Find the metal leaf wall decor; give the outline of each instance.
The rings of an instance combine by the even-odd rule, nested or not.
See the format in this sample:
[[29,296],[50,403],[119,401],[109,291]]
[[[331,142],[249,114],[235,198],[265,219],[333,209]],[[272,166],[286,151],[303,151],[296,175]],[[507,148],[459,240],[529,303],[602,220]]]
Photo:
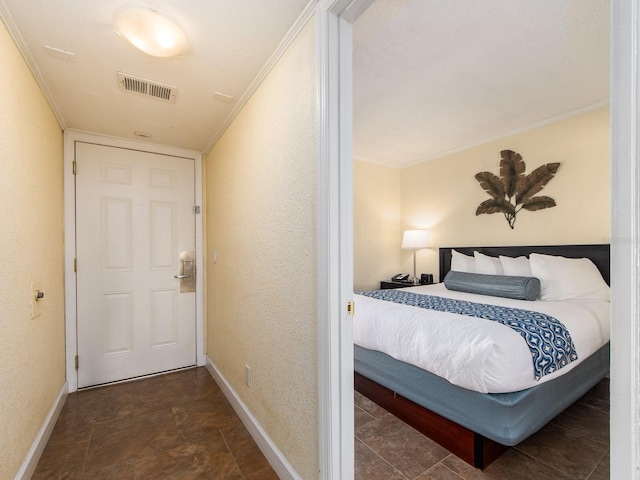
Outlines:
[[500,169],[500,177],[486,171],[477,173],[475,177],[482,187],[492,198],[483,202],[477,207],[476,215],[484,214],[503,213],[511,229],[514,228],[517,213],[523,209],[530,211],[535,211],[556,206],[555,200],[547,196],[536,196],[554,176],[561,163],[550,163],[537,168],[525,176],[526,165],[520,154],[510,150],[502,150],[501,154]]

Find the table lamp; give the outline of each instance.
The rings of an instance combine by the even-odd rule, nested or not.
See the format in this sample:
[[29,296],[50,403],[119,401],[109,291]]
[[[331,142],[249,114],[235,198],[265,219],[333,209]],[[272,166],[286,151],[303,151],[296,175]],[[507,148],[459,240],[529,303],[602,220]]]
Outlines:
[[427,248],[429,245],[428,232],[425,230],[406,230],[403,235],[403,239],[401,247],[403,249],[413,249],[413,277],[410,279],[414,285],[419,285],[419,280],[416,274],[416,250],[420,248]]

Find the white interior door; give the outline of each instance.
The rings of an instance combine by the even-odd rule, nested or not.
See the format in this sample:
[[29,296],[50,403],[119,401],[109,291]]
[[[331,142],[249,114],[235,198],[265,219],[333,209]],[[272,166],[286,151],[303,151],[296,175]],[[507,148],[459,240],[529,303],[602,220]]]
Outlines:
[[[182,272],[181,252],[195,252],[194,187],[194,160],[109,146],[77,142],[76,147],[76,205],[78,384],[80,388],[171,370],[196,364],[196,341],[195,293],[188,287],[195,286],[195,268]],[[184,273],[191,275],[183,279],[174,278]]]

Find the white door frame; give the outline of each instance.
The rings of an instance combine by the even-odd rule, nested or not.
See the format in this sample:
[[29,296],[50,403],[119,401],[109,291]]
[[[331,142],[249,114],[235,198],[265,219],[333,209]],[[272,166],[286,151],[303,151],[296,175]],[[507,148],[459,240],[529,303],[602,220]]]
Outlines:
[[[352,142],[351,25],[373,0],[321,0],[317,8],[318,42],[318,148],[319,182],[318,213],[319,287],[318,291],[320,479],[353,478],[353,427],[352,396],[353,360],[351,323],[345,313],[346,304],[351,297],[352,263]],[[611,479],[640,480],[640,153],[640,8],[635,0],[611,0],[611,7],[611,274],[612,291],[611,364]]]
[[640,480],[640,392],[639,387],[640,373],[640,140],[639,132],[640,124],[640,10],[636,0],[612,0],[611,5],[611,219],[611,270],[612,312],[611,343],[610,424],[611,430],[610,479]]
[[[77,346],[76,275],[74,271],[74,260],[76,255],[75,188],[75,178],[73,172],[73,163],[75,159],[75,142],[84,142],[193,159],[195,166],[195,195],[196,205],[203,205],[202,177],[202,154],[195,151],[145,143],[71,130],[64,132],[64,187],[65,217],[64,221],[65,241],[65,258],[64,262],[66,347],[66,376],[70,393],[77,390],[77,375],[75,367],[75,358],[77,354]],[[201,367],[205,363],[204,346],[204,326],[203,237],[203,213],[196,215],[196,273],[196,311],[196,364]]]
[[353,340],[353,324],[347,312],[347,303],[353,299],[353,229],[352,86],[352,49],[351,38],[352,23],[374,0],[321,0],[316,10],[318,74],[318,329],[319,451],[320,479],[354,479]]

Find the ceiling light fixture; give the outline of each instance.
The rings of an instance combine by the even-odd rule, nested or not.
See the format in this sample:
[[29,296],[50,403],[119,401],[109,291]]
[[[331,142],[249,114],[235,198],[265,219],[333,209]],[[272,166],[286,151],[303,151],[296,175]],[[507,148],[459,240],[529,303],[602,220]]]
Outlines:
[[169,57],[179,55],[185,51],[187,44],[185,34],[169,17],[152,7],[145,5],[130,5],[116,11],[114,18],[115,25],[123,36],[138,49],[150,55],[158,57]]

